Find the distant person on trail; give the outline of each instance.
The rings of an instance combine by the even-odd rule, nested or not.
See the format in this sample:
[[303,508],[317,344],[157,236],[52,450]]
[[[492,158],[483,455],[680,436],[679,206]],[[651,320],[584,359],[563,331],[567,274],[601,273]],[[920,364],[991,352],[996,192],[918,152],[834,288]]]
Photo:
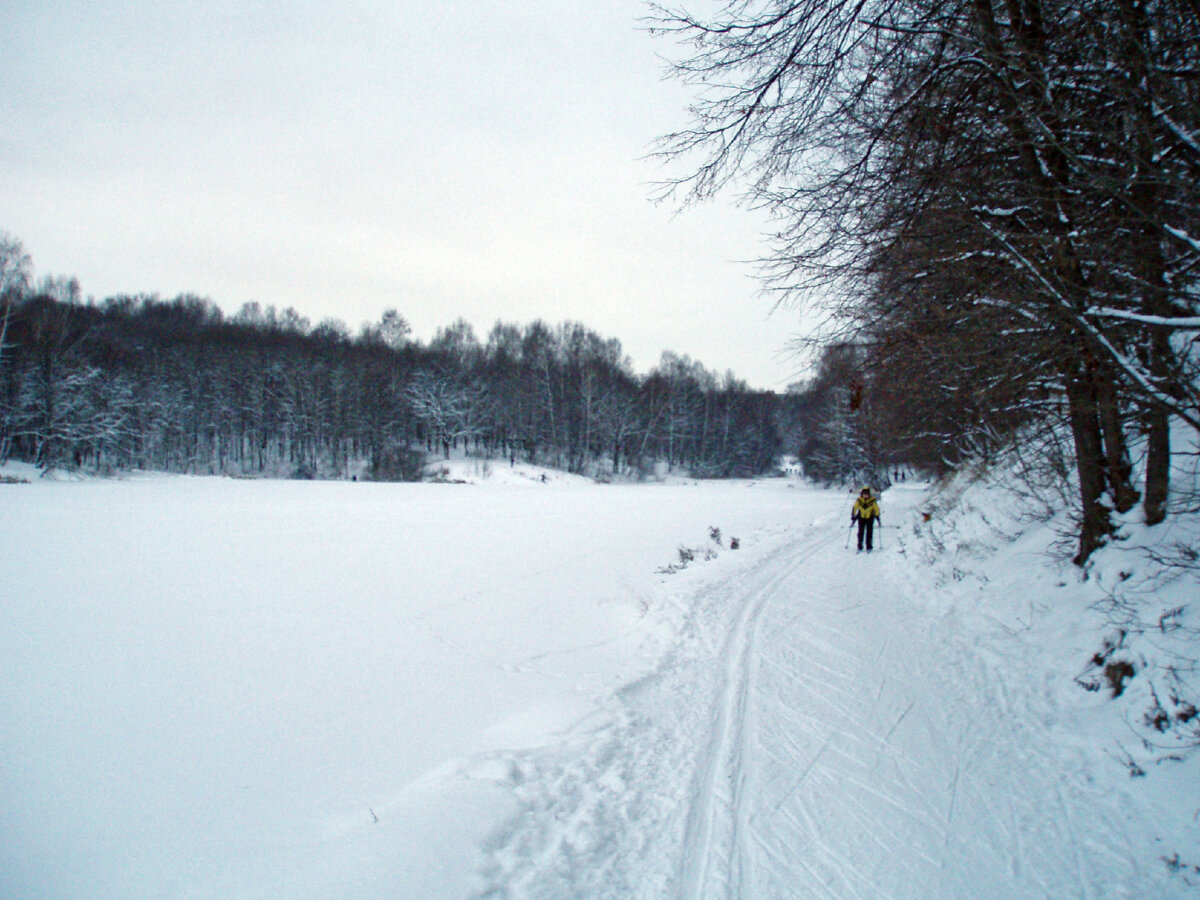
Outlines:
[[855,502],[852,512],[851,523],[858,523],[857,549],[860,553],[864,548],[864,538],[866,551],[870,553],[873,548],[873,534],[875,522],[881,518],[881,512],[878,502],[872,494],[870,487],[864,487]]

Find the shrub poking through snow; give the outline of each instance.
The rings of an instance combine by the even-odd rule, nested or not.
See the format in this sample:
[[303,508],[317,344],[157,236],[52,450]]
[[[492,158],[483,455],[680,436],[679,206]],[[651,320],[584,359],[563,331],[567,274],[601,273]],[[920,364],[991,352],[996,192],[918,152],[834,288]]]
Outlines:
[[[699,556],[705,561],[710,561],[718,558],[718,552],[714,547],[708,546],[701,548],[693,548],[682,544],[677,547],[678,562],[661,567],[657,571],[663,574],[673,574],[683,570]],[[718,528],[712,527],[708,530],[710,538],[717,547],[723,547],[721,533]],[[737,540],[733,539],[731,545],[732,549],[737,549]]]
[[1136,670],[1132,663],[1125,659],[1114,659],[1113,654],[1124,646],[1127,635],[1125,631],[1118,629],[1115,635],[1104,639],[1100,650],[1092,656],[1090,662],[1091,676],[1077,678],[1077,682],[1088,691],[1098,691],[1107,684],[1114,698],[1120,697],[1124,692],[1127,682],[1135,676]]
[[1180,854],[1176,853],[1169,857],[1163,857],[1163,861],[1170,872],[1180,877],[1186,885],[1194,887],[1200,885],[1200,865],[1191,864],[1180,859]]
[[1125,683],[1134,677],[1136,670],[1131,663],[1125,660],[1118,660],[1106,664],[1104,668],[1104,676],[1112,692],[1114,698],[1121,696],[1125,689]]
[[661,567],[657,571],[664,574],[673,574],[686,568],[690,563],[694,561],[697,551],[682,544],[677,547],[678,562]]

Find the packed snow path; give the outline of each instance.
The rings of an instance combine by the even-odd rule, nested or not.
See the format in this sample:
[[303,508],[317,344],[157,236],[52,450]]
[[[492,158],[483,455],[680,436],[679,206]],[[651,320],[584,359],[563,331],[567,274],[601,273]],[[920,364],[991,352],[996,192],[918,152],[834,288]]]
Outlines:
[[486,897],[537,898],[853,898],[1071,898],[1156,896],[1154,884],[1170,888],[1131,845],[1130,834],[1147,831],[1105,777],[1093,781],[1094,752],[1060,745],[1043,698],[1020,693],[1028,678],[959,627],[954,616],[936,618],[897,576],[905,568],[889,550],[868,556],[845,550],[836,523],[825,518],[699,590],[682,636],[654,674],[621,691],[604,723],[553,753],[507,758],[522,811],[494,843]]

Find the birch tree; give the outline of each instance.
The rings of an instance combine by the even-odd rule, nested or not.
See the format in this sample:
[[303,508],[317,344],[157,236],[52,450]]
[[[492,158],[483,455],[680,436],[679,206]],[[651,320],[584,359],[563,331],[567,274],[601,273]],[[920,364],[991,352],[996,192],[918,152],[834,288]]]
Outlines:
[[29,287],[32,268],[31,258],[25,251],[21,242],[6,233],[0,233],[0,367],[2,367],[7,349],[9,329],[14,309],[23,298]]

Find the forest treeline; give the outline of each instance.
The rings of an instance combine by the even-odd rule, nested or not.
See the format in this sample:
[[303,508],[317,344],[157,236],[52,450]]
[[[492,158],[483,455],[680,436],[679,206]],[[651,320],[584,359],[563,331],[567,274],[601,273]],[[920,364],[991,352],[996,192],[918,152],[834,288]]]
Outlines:
[[318,477],[418,478],[424,460],[448,457],[455,447],[492,459],[529,461],[593,475],[645,473],[661,462],[700,477],[750,476],[772,468],[781,449],[780,400],[774,393],[754,391],[731,375],[719,377],[688,357],[667,353],[649,375],[636,376],[617,339],[605,339],[578,323],[498,324],[481,340],[464,320],[440,329],[427,345],[413,339],[404,316],[392,309],[354,336],[342,322],[330,319],[313,326],[297,312],[250,304],[228,317],[208,299],[193,297],[116,296],[100,302],[80,302],[77,284],[49,278],[36,289],[22,286],[20,269],[29,267],[18,242],[7,238],[9,281],[5,295],[0,363],[0,459],[15,458],[43,466]]
[[735,182],[777,218],[777,239],[766,261],[769,282],[784,301],[816,304],[827,313],[827,333],[809,395],[830,399],[818,430],[805,436],[835,470],[881,454],[950,466],[1018,447],[1030,465],[1073,485],[1080,563],[1115,532],[1119,515],[1134,513],[1152,525],[1200,500],[1172,482],[1172,467],[1190,466],[1200,422],[1200,11],[1194,0],[744,0],[702,16],[659,7],[654,27],[684,48],[674,69],[697,88],[690,127],[664,138],[664,155],[685,164],[684,174],[666,188],[700,199]]

